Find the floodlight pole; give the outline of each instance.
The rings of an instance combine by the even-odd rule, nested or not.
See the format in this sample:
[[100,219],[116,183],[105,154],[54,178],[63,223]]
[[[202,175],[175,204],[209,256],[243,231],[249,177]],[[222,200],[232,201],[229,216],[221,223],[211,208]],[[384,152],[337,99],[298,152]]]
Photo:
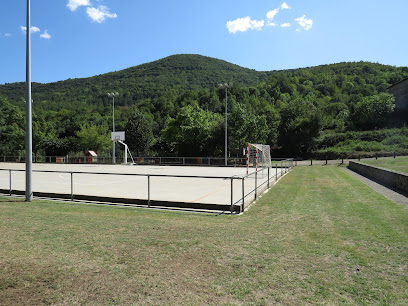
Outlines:
[[33,199],[32,184],[32,108],[31,85],[31,35],[30,4],[30,0],[27,0],[27,14],[26,47],[26,112],[26,146],[25,144],[26,156],[25,160],[26,168],[26,180],[25,201],[29,202]]
[[226,167],[228,163],[227,160],[228,156],[227,150],[228,152],[228,133],[227,129],[228,121],[227,116],[228,118],[227,111],[227,88],[229,87],[225,87],[225,165]]
[[[112,97],[113,101],[112,112],[113,110],[113,122],[112,131],[115,132],[115,119],[114,115],[115,111],[115,103],[114,105],[115,97],[119,97],[119,93],[117,92],[113,93],[107,93],[108,97]],[[116,142],[114,141],[113,140],[112,158],[112,163],[115,164],[116,164],[116,154],[115,150],[116,146]]]
[[232,85],[234,85],[230,82],[231,83],[219,84],[219,88],[224,89],[225,87],[225,166],[229,165],[228,164],[228,132],[227,127],[228,123],[227,102],[227,97],[228,91],[227,93],[228,88],[232,88]]

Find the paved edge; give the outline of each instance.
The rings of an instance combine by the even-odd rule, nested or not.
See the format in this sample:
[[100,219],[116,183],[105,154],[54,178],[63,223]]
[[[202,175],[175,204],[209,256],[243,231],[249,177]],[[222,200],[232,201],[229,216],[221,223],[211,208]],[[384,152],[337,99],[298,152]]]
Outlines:
[[389,199],[399,204],[405,205],[408,206],[408,197],[398,192],[386,187],[355,172],[347,168],[343,168],[344,170],[345,171],[365,184],[370,187],[377,192],[383,195]]

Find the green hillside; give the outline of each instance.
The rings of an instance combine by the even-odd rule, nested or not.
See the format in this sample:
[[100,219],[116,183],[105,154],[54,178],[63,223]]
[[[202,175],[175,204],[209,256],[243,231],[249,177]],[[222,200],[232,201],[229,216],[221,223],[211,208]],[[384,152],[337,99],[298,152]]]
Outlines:
[[[139,100],[147,98],[153,99],[163,96],[170,96],[174,97],[189,90],[199,90],[212,87],[223,82],[233,82],[241,86],[255,85],[268,77],[272,73],[260,72],[235,65],[222,60],[198,55],[174,55],[153,62],[144,64],[119,71],[82,79],[70,79],[49,84],[33,83],[32,88],[34,101],[38,102],[49,101],[51,108],[55,103],[68,102],[72,105],[78,102],[85,102],[89,104],[104,104],[108,103],[106,92],[117,91],[121,94],[121,99],[117,102],[122,105],[130,105]],[[0,85],[0,96],[5,96],[13,103],[24,101],[25,93],[24,89],[25,83],[14,83],[10,84]]]
[[[160,60],[120,71],[83,79],[74,79],[48,84],[33,83],[33,110],[34,150],[35,154],[64,155],[92,149],[101,154],[110,154],[109,133],[112,129],[112,100],[107,97],[106,92],[116,91],[121,94],[115,101],[115,129],[126,131],[126,140],[134,154],[143,155],[223,156],[224,148],[224,107],[225,91],[217,87],[218,83],[233,82],[234,86],[228,92],[228,118],[229,148],[234,149],[242,148],[248,142],[268,143],[274,148],[274,155],[291,156],[334,155],[359,152],[363,153],[394,151],[403,154],[408,151],[408,140],[405,127],[408,123],[408,113],[395,108],[395,98],[387,93],[388,87],[408,76],[408,68],[390,66],[366,62],[350,62],[281,71],[259,72],[228,63],[224,61],[198,55],[175,55]],[[0,85],[0,155],[21,153],[24,147],[24,83]],[[377,131],[391,129],[395,130],[380,132],[385,136],[379,139]]]

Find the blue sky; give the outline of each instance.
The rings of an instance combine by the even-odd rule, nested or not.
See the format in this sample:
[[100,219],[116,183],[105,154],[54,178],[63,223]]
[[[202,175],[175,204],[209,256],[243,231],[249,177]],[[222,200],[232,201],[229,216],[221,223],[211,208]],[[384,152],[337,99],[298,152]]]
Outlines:
[[[36,82],[48,83],[71,78],[87,77],[127,68],[175,54],[198,54],[218,58],[248,68],[264,71],[306,67],[345,61],[368,61],[397,66],[407,66],[408,42],[405,36],[408,29],[407,16],[408,0],[287,0],[283,1],[269,0],[233,0],[215,1],[173,0],[31,0],[32,27],[32,79]],[[25,36],[26,0],[1,0],[0,5],[0,84],[25,81]]]

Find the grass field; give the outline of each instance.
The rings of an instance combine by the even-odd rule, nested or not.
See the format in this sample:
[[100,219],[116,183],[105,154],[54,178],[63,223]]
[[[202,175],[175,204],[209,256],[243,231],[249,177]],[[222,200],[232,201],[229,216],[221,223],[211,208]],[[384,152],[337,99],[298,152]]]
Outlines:
[[405,173],[408,173],[408,156],[402,156],[404,157],[388,158],[381,158],[377,160],[374,159],[370,160],[365,160],[361,162],[374,166],[386,168],[397,171]]
[[64,203],[34,201],[29,204],[0,198],[0,305],[40,304],[266,304],[383,304],[408,305],[408,208],[392,202],[350,176],[341,167],[329,166],[310,167],[298,167],[285,177],[242,216],[210,215],[164,211],[155,211]]

